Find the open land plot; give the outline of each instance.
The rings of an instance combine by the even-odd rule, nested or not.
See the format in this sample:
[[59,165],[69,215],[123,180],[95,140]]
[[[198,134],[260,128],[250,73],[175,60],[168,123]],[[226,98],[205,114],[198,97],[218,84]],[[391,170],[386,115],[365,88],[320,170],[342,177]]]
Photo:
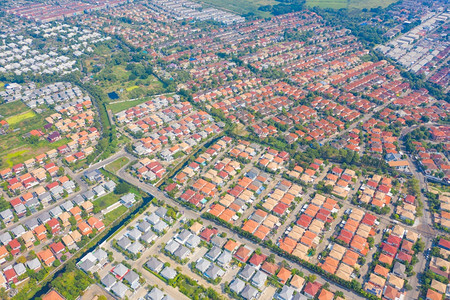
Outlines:
[[124,65],[119,65],[111,68],[111,75],[114,80],[100,80],[100,86],[106,94],[116,92],[121,100],[133,99],[140,98],[150,93],[152,94],[158,91],[162,91],[163,84],[156,77],[152,75],[148,76],[148,78],[144,79],[136,78],[138,79],[130,80],[131,72],[126,70]]
[[217,8],[221,8],[242,15],[249,13],[253,13],[258,16],[262,17],[266,17],[270,16],[270,12],[265,12],[258,10],[259,7],[269,5],[276,5],[280,2],[273,0],[235,0],[231,1],[215,0],[201,0],[202,3],[208,4]]
[[41,114],[37,114],[29,110],[22,102],[15,102],[11,103],[0,105],[0,110],[10,117],[6,119],[10,125],[10,130],[4,135],[0,136],[0,169],[10,167],[15,164],[23,162],[23,161],[68,143],[70,141],[67,137],[53,143],[48,142],[43,136],[39,141],[31,143],[31,142],[23,137],[26,134],[35,129],[42,129],[46,122],[45,119],[51,112],[47,111]]
[[52,149],[55,149],[63,145],[67,144],[70,140],[65,138],[50,144],[47,140],[40,140],[38,143],[34,144],[27,143],[24,139],[19,136],[15,135],[16,136],[2,136],[0,139],[0,169],[11,167],[16,164],[21,163],[24,161],[46,152]]
[[6,120],[10,126],[13,126],[25,120],[35,117],[37,115],[31,110],[30,110],[23,113],[12,116],[6,119]]
[[126,157],[121,157],[107,165],[105,168],[112,173],[116,174],[115,173],[129,162],[129,159]]
[[106,214],[105,213],[103,221],[105,225],[106,226],[107,226],[117,219],[127,211],[127,208],[122,205],[121,206]]
[[115,114],[123,110],[136,106],[145,102],[149,100],[149,98],[145,97],[144,98],[130,101],[120,101],[116,103],[111,103],[107,105],[107,109],[108,108],[113,112],[111,113]]
[[23,102],[19,101],[15,101],[15,102],[6,103],[0,105],[0,115],[5,118],[6,118],[23,113],[29,110],[29,109]]
[[104,209],[115,203],[119,201],[120,197],[121,196],[116,194],[112,192],[104,196],[98,198],[93,201],[94,208],[99,211]]
[[326,8],[339,9],[343,8],[354,9],[373,8],[381,6],[382,7],[386,7],[393,3],[398,2],[394,0],[306,0],[306,6],[313,7],[317,6],[321,8]]

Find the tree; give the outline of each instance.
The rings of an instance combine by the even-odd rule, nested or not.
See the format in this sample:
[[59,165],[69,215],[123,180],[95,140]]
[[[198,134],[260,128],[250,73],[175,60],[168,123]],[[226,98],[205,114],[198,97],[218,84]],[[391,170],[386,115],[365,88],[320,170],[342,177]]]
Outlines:
[[127,183],[123,182],[121,182],[115,187],[114,192],[114,193],[119,195],[124,194],[129,192],[130,188],[130,187]]
[[413,246],[414,253],[417,254],[423,252],[425,248],[425,243],[420,239],[418,239],[416,243]]

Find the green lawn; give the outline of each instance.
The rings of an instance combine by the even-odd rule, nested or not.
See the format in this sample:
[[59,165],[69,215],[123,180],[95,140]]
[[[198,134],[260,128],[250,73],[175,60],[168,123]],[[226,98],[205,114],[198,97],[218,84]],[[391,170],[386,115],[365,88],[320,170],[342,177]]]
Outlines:
[[280,2],[273,0],[234,0],[230,1],[218,0],[200,0],[203,2],[212,6],[234,12],[241,15],[249,13],[253,13],[258,16],[263,17],[270,17],[270,12],[265,12],[258,10],[259,7],[269,5],[276,5]]
[[121,206],[106,214],[105,213],[103,221],[105,225],[106,226],[107,226],[117,219],[128,210],[127,209],[125,206],[121,205]]
[[118,159],[112,162],[105,167],[106,169],[107,170],[115,174],[115,173],[129,162],[129,159],[126,157],[121,157],[123,158],[118,158]]
[[393,3],[399,2],[395,0],[306,0],[306,5],[312,7],[318,6],[322,8],[330,8],[337,9],[344,8],[353,9],[374,8],[379,6],[386,7]]
[[93,202],[94,208],[97,212],[104,209],[115,203],[119,200],[121,196],[119,195],[117,195],[113,192],[110,193],[97,199],[96,198]]
[[150,99],[147,97],[143,98],[138,100],[128,101],[116,103],[108,104],[107,107],[108,108],[112,111],[113,114],[115,114],[119,112],[135,106],[143,103],[148,101]]

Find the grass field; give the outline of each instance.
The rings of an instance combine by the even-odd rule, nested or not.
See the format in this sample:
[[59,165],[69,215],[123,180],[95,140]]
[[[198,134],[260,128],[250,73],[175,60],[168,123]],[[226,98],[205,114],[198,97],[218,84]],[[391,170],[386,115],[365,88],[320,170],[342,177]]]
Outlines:
[[106,226],[107,226],[117,219],[123,214],[127,211],[127,208],[122,205],[121,206],[106,214],[105,213],[103,221],[105,225]]
[[234,0],[230,1],[218,0],[200,0],[204,3],[216,7],[235,12],[241,15],[246,14],[251,12],[258,16],[263,17],[270,17],[270,12],[265,12],[258,10],[259,7],[269,5],[276,5],[280,2],[273,0]]
[[29,111],[19,114],[12,116],[6,119],[10,126],[13,126],[25,120],[35,117],[36,115],[33,111],[29,110]]
[[396,0],[306,0],[306,6],[313,7],[317,6],[323,8],[330,8],[337,9],[344,8],[353,9],[374,8],[379,6],[386,7],[391,4],[397,2]]
[[93,202],[94,208],[98,211],[102,210],[117,202],[120,198],[121,196],[116,194],[113,192],[94,200]]
[[106,169],[107,170],[114,174],[121,168],[126,165],[129,161],[130,160],[126,157],[121,157],[123,158],[118,158],[118,159],[112,162],[105,167]]
[[127,109],[135,106],[145,102],[149,100],[150,99],[146,97],[138,100],[128,101],[127,101],[116,103],[108,104],[107,106],[114,114]]
[[23,113],[29,110],[29,109],[23,102],[19,101],[15,101],[15,102],[6,103],[0,105],[0,115],[6,118],[19,114]]

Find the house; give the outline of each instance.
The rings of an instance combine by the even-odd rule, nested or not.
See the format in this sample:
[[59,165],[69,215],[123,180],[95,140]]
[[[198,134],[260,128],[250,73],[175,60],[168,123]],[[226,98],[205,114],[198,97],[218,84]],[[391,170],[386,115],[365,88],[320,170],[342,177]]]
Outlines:
[[256,271],[251,280],[251,284],[259,289],[262,289],[268,277],[266,274],[259,270],[257,271]]
[[250,281],[250,280],[255,273],[256,271],[256,269],[250,265],[247,264],[238,274],[239,277],[246,281]]
[[246,285],[242,291],[241,291],[240,295],[243,299],[248,300],[250,300],[255,299],[258,294],[258,292],[255,288],[250,285]]
[[216,261],[219,266],[224,267],[230,263],[232,259],[232,256],[230,252],[224,251],[217,259]]
[[279,300],[291,300],[293,296],[295,291],[296,290],[291,287],[286,285],[284,285],[282,289],[277,293],[276,292],[275,298]]
[[215,261],[221,254],[221,249],[215,246],[213,246],[205,255],[206,258],[212,261]]
[[42,224],[41,224],[34,229],[34,233],[39,241],[45,241],[43,240],[47,239],[47,231],[44,225]]
[[45,249],[47,250],[43,250],[37,253],[37,256],[40,260],[43,263],[47,266],[51,266],[56,259],[53,255],[50,249]]
[[322,286],[320,283],[316,282],[308,282],[305,287],[303,291],[303,294],[308,297],[310,298],[314,298],[315,297]]
[[60,224],[57,219],[53,218],[48,221],[47,224],[50,228],[52,234],[55,234],[59,232],[61,228],[60,229]]
[[164,265],[161,261],[154,257],[152,257],[147,261],[146,265],[148,268],[154,272],[159,273],[162,269]]
[[13,222],[14,217],[13,213],[11,209],[7,209],[1,212],[0,213],[0,217],[4,224],[7,226]]
[[130,270],[125,266],[121,263],[120,263],[114,267],[111,272],[114,274],[117,279],[122,280],[124,277]]
[[17,283],[18,282],[17,275],[13,267],[11,266],[7,269],[3,270],[3,273],[6,279],[6,280],[9,284],[13,283]]
[[23,263],[19,263],[15,265],[14,264],[14,268],[13,266],[15,273],[16,271],[17,276],[20,276],[26,273],[26,269],[24,264]]
[[94,182],[98,182],[102,181],[103,177],[101,173],[98,169],[94,169],[96,170],[86,171],[84,174],[84,175],[89,181]]
[[85,236],[91,234],[92,232],[92,228],[85,222],[83,221],[79,223],[77,227],[81,234]]
[[221,268],[214,264],[211,264],[209,268],[204,273],[205,276],[213,280],[215,280],[220,277],[222,277],[225,273],[225,271],[221,269]]
[[125,297],[125,295],[128,290],[127,286],[120,281],[117,281],[111,288],[111,292],[117,296],[121,299],[124,299]]
[[0,264],[4,263],[6,261],[6,257],[10,254],[9,253],[6,247],[3,245],[4,246],[0,246]]
[[128,208],[132,207],[135,201],[135,194],[131,193],[128,193],[120,198],[120,202],[123,203],[121,204]]
[[30,231],[26,231],[22,236],[22,238],[24,242],[26,248],[29,249],[33,247],[34,243],[36,240],[32,232]]
[[31,260],[26,262],[27,267],[31,270],[35,271],[35,272],[40,270],[42,266],[37,257]]
[[240,279],[239,278],[235,278],[230,284],[229,287],[231,291],[237,294],[241,294],[240,293],[244,288],[246,285],[246,283]]
[[247,246],[241,246],[236,252],[234,255],[235,258],[242,262],[246,263],[253,252],[253,250]]
[[43,299],[41,300],[64,300],[66,299],[57,292],[58,291],[52,290],[41,298]]
[[146,295],[146,299],[153,300],[160,300],[164,299],[164,294],[161,290],[156,287],[155,287]]
[[52,252],[56,255],[60,254],[64,252],[65,248],[62,242],[56,242],[58,243],[53,243],[49,246]]
[[135,290],[140,286],[139,279],[139,275],[132,270],[131,270],[124,276],[124,280],[128,282],[128,283],[134,291]]
[[110,290],[112,287],[116,282],[116,280],[113,275],[112,275],[108,273],[108,274],[101,279],[101,283],[105,286],[105,289]]
[[17,239],[12,239],[8,244],[8,245],[11,249],[10,252],[13,256],[18,255],[21,251],[21,245]]
[[175,270],[168,266],[166,266],[160,273],[160,274],[163,278],[167,280],[171,280],[175,278],[177,274],[177,272]]

